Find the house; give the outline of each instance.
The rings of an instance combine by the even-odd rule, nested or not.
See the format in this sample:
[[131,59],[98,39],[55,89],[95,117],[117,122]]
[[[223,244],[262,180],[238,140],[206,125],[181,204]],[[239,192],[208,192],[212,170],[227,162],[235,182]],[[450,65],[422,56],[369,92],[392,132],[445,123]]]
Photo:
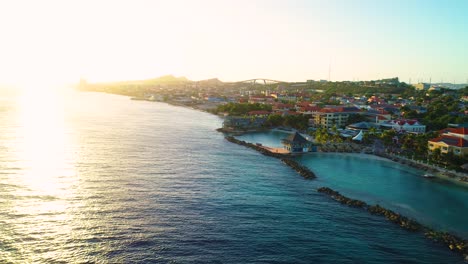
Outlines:
[[292,153],[300,153],[313,151],[313,144],[297,132],[294,132],[296,133],[290,135],[286,138],[282,139],[282,143],[284,146],[284,148]]
[[436,149],[440,149],[441,153],[447,153],[451,152],[456,155],[468,155],[468,128],[462,127],[458,128],[450,128],[444,129],[440,131],[440,136],[436,138],[428,140],[428,147],[430,151],[434,151]]
[[380,127],[383,129],[392,129],[396,131],[406,132],[417,133],[425,133],[426,127],[426,126],[421,124],[416,120],[410,120],[402,119],[400,120],[391,120],[380,123]]
[[317,112],[311,112],[315,124],[328,128],[330,128],[336,125],[336,127],[344,127],[348,121],[348,117],[352,114],[360,113],[359,109],[355,107],[342,107],[328,106],[321,109]]

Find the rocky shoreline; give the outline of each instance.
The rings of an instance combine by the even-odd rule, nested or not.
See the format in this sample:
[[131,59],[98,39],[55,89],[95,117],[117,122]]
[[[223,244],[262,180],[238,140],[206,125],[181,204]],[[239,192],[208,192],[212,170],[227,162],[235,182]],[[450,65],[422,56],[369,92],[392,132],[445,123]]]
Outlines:
[[316,178],[316,176],[311,170],[306,167],[301,165],[297,162],[289,158],[290,155],[286,154],[274,153],[260,146],[240,140],[239,140],[232,136],[228,136],[224,138],[232,143],[233,143],[253,149],[257,151],[266,156],[268,156],[280,159],[284,164],[292,168],[293,169],[303,177],[306,179],[312,179]]
[[362,201],[349,198],[340,194],[340,193],[327,187],[322,187],[316,190],[329,196],[333,199],[341,203],[351,207],[361,208],[366,210],[371,214],[384,216],[388,220],[399,225],[401,227],[410,231],[423,233],[426,238],[438,243],[446,245],[450,250],[458,253],[464,256],[465,260],[468,261],[468,241],[449,233],[434,230],[415,221],[378,205],[369,205]]

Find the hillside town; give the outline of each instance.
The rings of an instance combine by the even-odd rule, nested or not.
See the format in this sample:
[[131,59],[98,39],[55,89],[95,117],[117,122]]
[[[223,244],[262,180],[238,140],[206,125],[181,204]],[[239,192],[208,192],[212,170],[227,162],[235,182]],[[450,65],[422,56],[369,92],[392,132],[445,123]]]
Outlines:
[[[181,105],[217,114],[224,118],[222,132],[240,133],[275,128],[297,131],[313,137],[316,144],[326,151],[334,144],[347,143],[357,144],[371,152],[402,157],[456,171],[468,170],[468,87],[453,89],[454,85],[424,83],[410,84],[405,83],[396,78],[368,81],[355,81],[331,82],[324,80],[308,80],[304,82],[283,82],[274,80],[258,79],[227,83],[214,79],[195,82],[182,77],[165,76],[157,79],[134,82],[127,82],[107,84],[88,84],[85,80],[80,81],[79,90],[96,91],[120,94],[131,96],[135,100],[162,101],[177,105]],[[346,148],[341,149],[335,145],[335,151],[346,151]]]

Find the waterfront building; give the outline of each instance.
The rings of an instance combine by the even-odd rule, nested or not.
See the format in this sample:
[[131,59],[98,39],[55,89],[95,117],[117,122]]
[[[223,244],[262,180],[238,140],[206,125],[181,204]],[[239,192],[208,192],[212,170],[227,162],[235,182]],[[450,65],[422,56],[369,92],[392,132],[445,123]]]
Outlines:
[[282,143],[284,146],[284,148],[292,153],[300,153],[313,151],[313,144],[297,132],[294,132],[296,133],[290,135],[286,138],[282,139]]
[[468,155],[468,128],[462,127],[458,128],[450,128],[444,129],[440,131],[440,136],[436,138],[428,140],[428,147],[430,151],[434,151],[436,149],[440,149],[441,153],[447,153],[451,152],[456,155]]

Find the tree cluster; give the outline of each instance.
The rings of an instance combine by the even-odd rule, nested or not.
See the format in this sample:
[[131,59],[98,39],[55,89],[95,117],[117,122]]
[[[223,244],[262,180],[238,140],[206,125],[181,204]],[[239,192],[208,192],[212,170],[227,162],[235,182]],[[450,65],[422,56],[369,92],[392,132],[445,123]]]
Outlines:
[[239,116],[246,115],[248,112],[253,111],[264,110],[269,111],[273,110],[271,105],[257,103],[253,104],[245,103],[226,103],[228,104],[220,105],[215,109],[213,111],[215,114],[224,112],[229,114],[230,115],[234,115]]
[[308,126],[308,122],[309,118],[307,116],[300,114],[302,115],[289,115],[283,116],[279,114],[271,114],[267,119],[265,126],[270,127],[277,127],[281,126],[294,128],[300,130],[306,130]]

